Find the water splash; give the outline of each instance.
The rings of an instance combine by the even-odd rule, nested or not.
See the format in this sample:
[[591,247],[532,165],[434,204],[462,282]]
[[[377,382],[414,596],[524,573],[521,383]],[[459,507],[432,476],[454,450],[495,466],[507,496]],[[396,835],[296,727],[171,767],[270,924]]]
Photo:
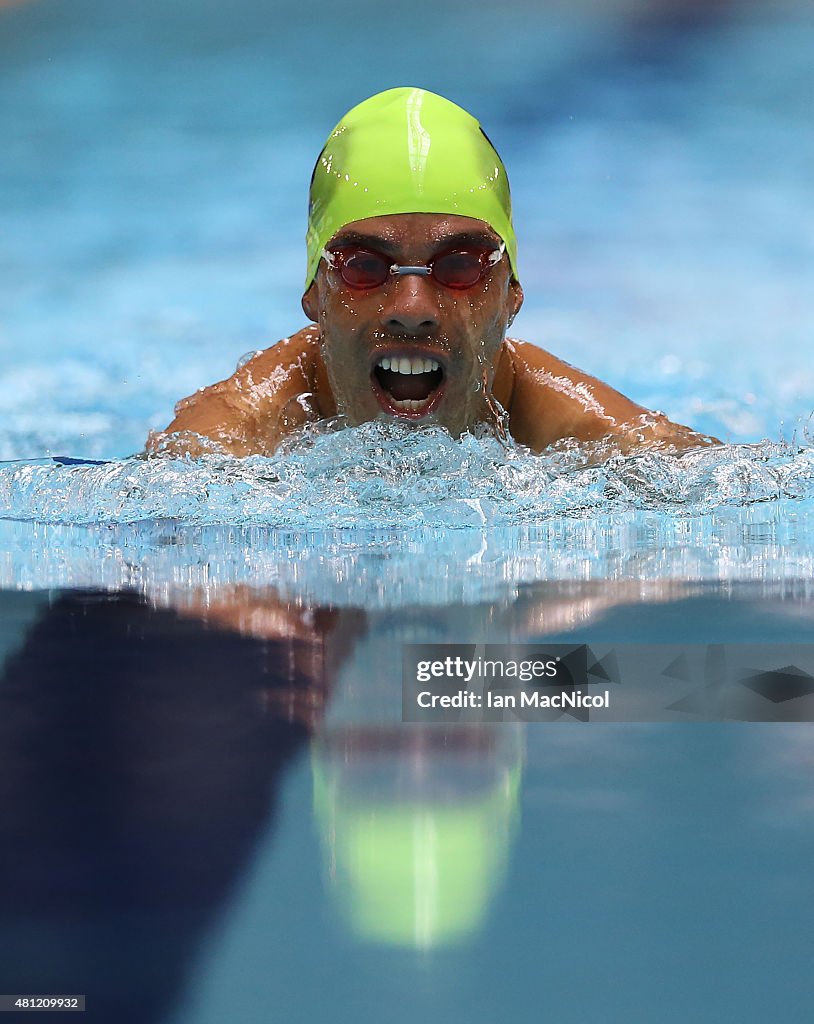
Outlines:
[[307,429],[291,439],[272,457],[234,458],[216,453],[195,460],[169,457],[134,458],[97,465],[65,466],[43,461],[0,465],[0,518],[64,524],[123,523],[169,518],[192,524],[255,524],[284,529],[404,529],[430,527],[456,528],[534,524],[556,517],[584,518],[633,510],[651,510],[682,516],[702,514],[716,508],[790,499],[801,502],[814,497],[814,447],[771,442],[700,449],[678,456],[655,451],[629,456],[607,453],[600,444],[563,443],[540,456],[484,432],[455,439],[440,427],[413,427],[381,421],[338,431],[333,423]]
[[520,586],[557,581],[625,581],[634,588],[709,580],[758,582],[763,587],[814,578],[814,447],[769,443],[700,449],[680,457],[651,451],[635,456],[609,455],[597,445],[562,444],[540,456],[484,433],[455,440],[445,430],[379,422],[345,430],[339,420],[291,436],[274,457],[240,459],[214,454],[197,459],[139,458],[94,465],[59,465],[50,460],[0,465],[0,586],[29,589],[66,586],[140,590],[156,600],[178,601],[223,592],[236,585],[271,588],[284,599],[339,607],[398,608],[514,599]]

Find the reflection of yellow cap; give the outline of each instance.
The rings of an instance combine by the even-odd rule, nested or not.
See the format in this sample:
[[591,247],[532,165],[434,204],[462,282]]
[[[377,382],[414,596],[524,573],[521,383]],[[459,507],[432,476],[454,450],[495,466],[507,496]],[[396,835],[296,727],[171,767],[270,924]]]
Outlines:
[[520,775],[519,765],[506,774],[501,782],[477,797],[468,795],[453,802],[366,802],[360,794],[341,795],[338,786],[331,786],[319,761],[314,757],[315,811],[322,835],[329,845],[336,889],[357,934],[366,939],[387,944],[425,948],[447,944],[471,934],[481,922],[494,887],[501,878],[516,817]]
[[407,213],[446,213],[483,220],[503,239],[513,273],[517,278],[517,243],[512,223],[509,185],[504,165],[477,120],[459,106],[431,92],[415,88],[395,88],[375,95],[350,110],[333,130],[315,166],[311,184],[307,237],[308,264],[305,289],[312,283],[324,247],[345,224],[377,216]]

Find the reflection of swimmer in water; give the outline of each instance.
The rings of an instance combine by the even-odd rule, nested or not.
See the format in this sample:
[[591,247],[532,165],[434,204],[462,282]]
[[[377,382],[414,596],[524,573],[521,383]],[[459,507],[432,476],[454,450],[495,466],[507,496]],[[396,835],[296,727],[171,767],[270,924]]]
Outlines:
[[350,111],[332,133],[317,162],[311,182],[308,234],[308,270],[302,308],[314,323],[246,362],[233,376],[181,402],[167,432],[150,436],[147,451],[205,452],[208,443],[239,456],[273,452],[284,435],[303,424],[342,414],[351,426],[383,417],[418,423],[439,423],[456,436],[479,422],[491,422],[537,452],[565,437],[588,441],[611,437],[619,450],[662,444],[682,449],[715,442],[638,405],[606,385],[531,344],[505,337],[522,303],[509,190],[504,166],[476,120],[456,105],[424,90],[401,88],[378,94]]

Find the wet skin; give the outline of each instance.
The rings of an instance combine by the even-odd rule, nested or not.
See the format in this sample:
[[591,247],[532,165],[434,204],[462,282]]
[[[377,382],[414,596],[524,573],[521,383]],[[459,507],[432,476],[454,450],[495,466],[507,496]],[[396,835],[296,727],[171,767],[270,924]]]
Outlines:
[[[343,414],[351,426],[382,417],[444,426],[455,436],[482,421],[506,427],[517,441],[537,451],[568,437],[588,442],[610,437],[621,452],[659,444],[679,450],[717,442],[639,406],[609,387],[532,344],[505,338],[505,332],[522,304],[523,294],[505,255],[473,287],[465,290],[448,289],[424,274],[391,275],[382,287],[365,290],[348,287],[338,271],[323,261],[301,304],[313,324],[254,357],[229,378],[180,402],[167,431],[149,436],[146,451],[190,452],[226,451],[236,455],[271,454],[285,435],[305,423]],[[331,251],[362,243],[404,266],[420,266],[458,244],[475,244],[491,250],[501,241],[482,221],[449,215],[406,214],[372,218],[346,225],[330,242]],[[384,372],[381,359],[433,359],[439,368],[433,374],[405,375]],[[405,397],[419,403],[412,409]]]

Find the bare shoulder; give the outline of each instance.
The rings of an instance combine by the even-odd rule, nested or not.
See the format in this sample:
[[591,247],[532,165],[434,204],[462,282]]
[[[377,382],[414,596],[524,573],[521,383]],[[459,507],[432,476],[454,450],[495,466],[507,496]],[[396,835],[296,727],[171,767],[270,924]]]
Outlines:
[[509,403],[510,429],[515,439],[537,451],[566,438],[588,441],[614,438],[621,452],[656,445],[681,449],[719,443],[716,439],[697,433],[690,428],[670,421],[663,413],[648,409],[634,402],[610,386],[539,347],[525,341],[505,339],[505,358],[511,367],[513,384]]
[[230,377],[199,390],[176,405],[175,417],[165,430],[149,436],[146,447],[147,452],[168,451],[195,455],[210,451],[224,451],[238,456],[272,453],[283,435],[309,419],[331,415],[330,396],[320,353],[318,327],[311,325],[263,350],[238,368]]
[[536,344],[521,340],[506,338],[505,344],[514,368],[517,379],[522,381],[532,375],[543,375],[552,380],[556,378],[593,380],[587,374]]
[[247,388],[261,386],[270,379],[277,379],[281,373],[310,377],[314,371],[316,362],[321,359],[319,347],[319,331],[316,325],[309,325],[292,335],[284,338],[268,348],[257,353],[240,367],[227,381],[234,381],[236,387]]

